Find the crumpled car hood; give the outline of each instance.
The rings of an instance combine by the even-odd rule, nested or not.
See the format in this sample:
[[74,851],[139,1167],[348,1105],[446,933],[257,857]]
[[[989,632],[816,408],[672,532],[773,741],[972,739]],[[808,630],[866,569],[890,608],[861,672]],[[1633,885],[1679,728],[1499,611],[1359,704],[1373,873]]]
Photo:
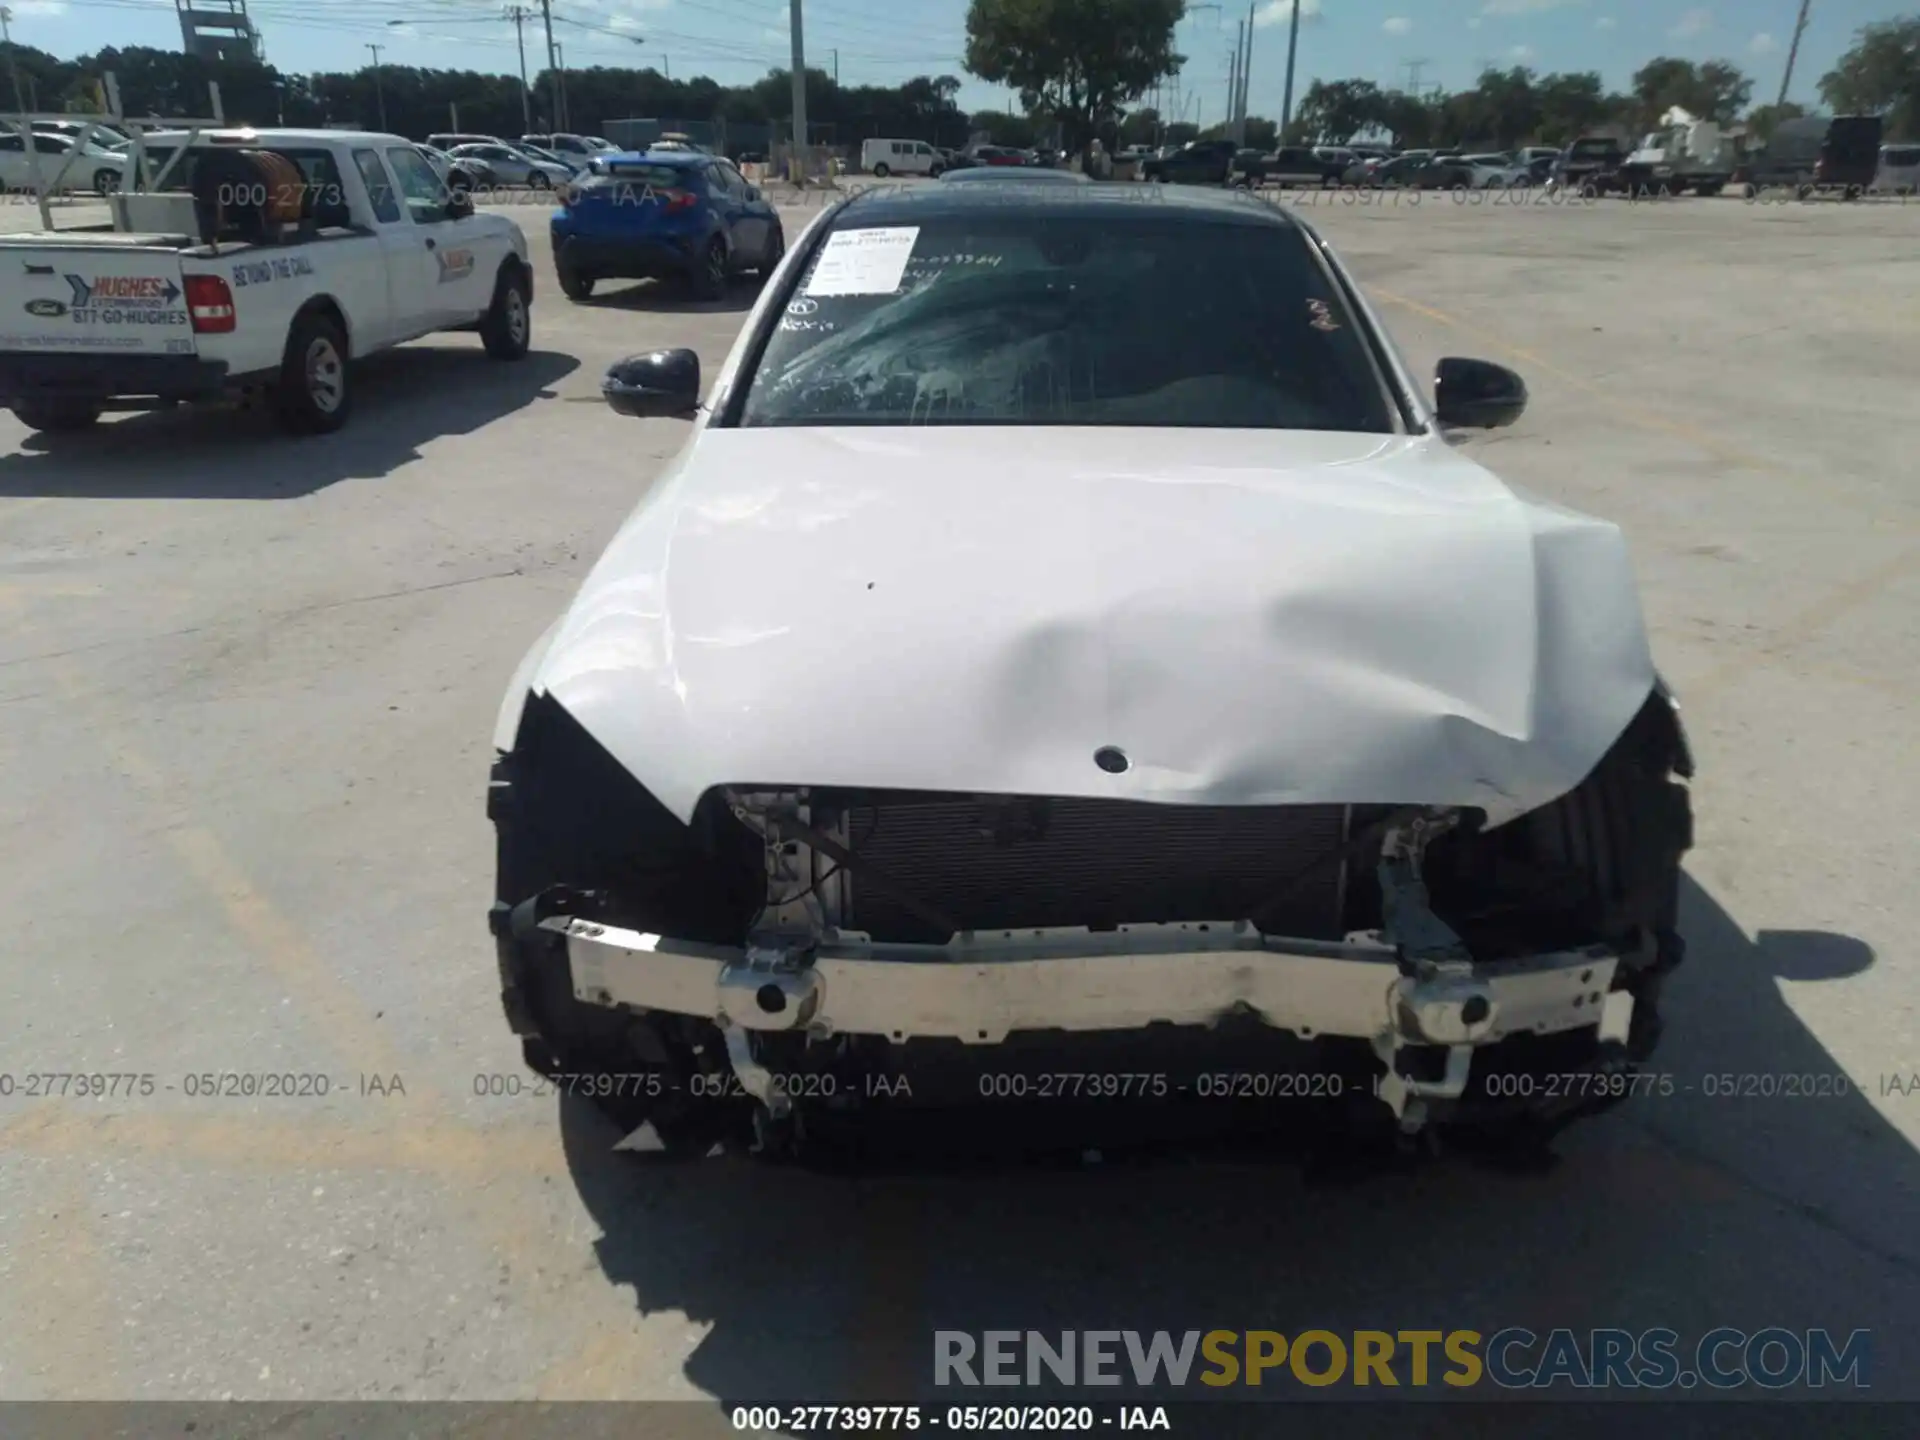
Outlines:
[[[665,805],[685,820],[715,784],[850,786],[1218,804],[1418,803],[1482,808],[1495,824],[1558,798],[1586,777],[1644,702],[1656,680],[1624,540],[1614,526],[1520,495],[1437,438],[1260,431],[923,427],[704,429],[623,527],[526,673],[531,690],[550,693]],[[1131,768],[1110,774],[1093,760],[1103,746],[1124,750]]]

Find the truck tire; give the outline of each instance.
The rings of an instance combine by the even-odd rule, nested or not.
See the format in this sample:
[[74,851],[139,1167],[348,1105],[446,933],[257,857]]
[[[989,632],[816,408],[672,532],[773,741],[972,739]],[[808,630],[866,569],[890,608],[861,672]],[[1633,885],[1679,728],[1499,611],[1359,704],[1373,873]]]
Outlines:
[[529,352],[531,336],[530,303],[526,276],[518,265],[503,266],[498,277],[491,305],[482,319],[479,330],[486,354],[497,360],[519,360]]
[[335,432],[345,424],[351,411],[352,395],[348,366],[348,343],[338,325],[325,313],[310,311],[297,315],[291,327],[273,400],[281,427],[294,434],[317,434]]
[[17,418],[30,429],[43,432],[70,432],[89,428],[97,422],[104,410],[100,402],[82,398],[63,397],[15,400],[10,407]]
[[877,178],[886,178],[890,173],[890,169],[888,165],[883,162],[874,164],[872,170],[872,174]]

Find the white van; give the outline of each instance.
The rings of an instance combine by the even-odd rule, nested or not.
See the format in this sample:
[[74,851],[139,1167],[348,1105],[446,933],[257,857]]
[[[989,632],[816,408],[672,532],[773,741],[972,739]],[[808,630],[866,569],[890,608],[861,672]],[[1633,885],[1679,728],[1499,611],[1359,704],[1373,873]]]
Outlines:
[[1878,169],[1873,188],[1876,192],[1909,195],[1920,192],[1920,144],[1887,144],[1881,147]]
[[947,167],[941,153],[925,142],[910,140],[868,139],[861,146],[860,169],[879,177],[895,174],[939,176]]

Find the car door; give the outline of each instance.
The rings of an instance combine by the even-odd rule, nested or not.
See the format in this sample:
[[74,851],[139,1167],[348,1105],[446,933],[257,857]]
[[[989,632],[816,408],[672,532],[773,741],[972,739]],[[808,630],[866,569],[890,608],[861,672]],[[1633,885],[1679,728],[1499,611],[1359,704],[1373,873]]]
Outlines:
[[449,212],[448,195],[424,157],[410,146],[389,146],[384,157],[397,185],[405,224],[396,226],[413,258],[396,271],[396,319],[412,336],[471,321],[488,307],[499,261],[487,243],[482,222],[472,214],[456,217]]
[[731,163],[721,159],[714,159],[704,167],[710,199],[727,230],[735,265],[743,267],[755,266],[764,254],[770,226],[760,208],[750,201],[748,194],[750,187]]

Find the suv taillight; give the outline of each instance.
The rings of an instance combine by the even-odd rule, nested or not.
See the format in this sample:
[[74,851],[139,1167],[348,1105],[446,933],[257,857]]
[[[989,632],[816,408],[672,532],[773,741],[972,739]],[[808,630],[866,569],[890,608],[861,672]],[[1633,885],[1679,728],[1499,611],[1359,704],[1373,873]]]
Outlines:
[[184,292],[190,314],[192,329],[197,333],[229,333],[236,329],[236,317],[232,292],[223,277],[209,275],[189,275],[184,278]]
[[674,189],[667,189],[660,192],[666,212],[671,213],[692,208],[697,204],[697,196],[689,191]]

